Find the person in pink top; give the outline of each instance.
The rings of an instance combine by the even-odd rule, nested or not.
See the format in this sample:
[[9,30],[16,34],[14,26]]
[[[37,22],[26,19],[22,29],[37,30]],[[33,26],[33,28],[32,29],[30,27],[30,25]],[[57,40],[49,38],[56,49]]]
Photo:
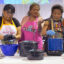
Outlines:
[[41,24],[42,18],[40,16],[39,12],[40,8],[39,4],[33,3],[30,7],[29,9],[28,16],[26,16],[22,19],[21,24],[22,28],[21,26],[21,32],[22,32],[20,41],[34,41],[38,43],[38,48],[39,50],[43,50],[43,43],[41,34],[41,30],[37,27],[40,27],[38,25],[40,21]]

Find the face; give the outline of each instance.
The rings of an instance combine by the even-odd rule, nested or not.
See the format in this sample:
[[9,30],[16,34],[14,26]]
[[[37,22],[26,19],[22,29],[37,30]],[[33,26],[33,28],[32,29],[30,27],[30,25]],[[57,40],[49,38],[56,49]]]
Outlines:
[[55,9],[52,14],[52,18],[57,21],[58,20],[60,20],[62,16],[61,10],[57,9]]
[[4,18],[8,21],[10,21],[12,19],[13,15],[14,14],[10,12],[12,11],[10,10],[6,11],[3,11]]
[[30,11],[30,15],[34,17],[38,17],[39,15],[39,7],[37,5],[33,7]]

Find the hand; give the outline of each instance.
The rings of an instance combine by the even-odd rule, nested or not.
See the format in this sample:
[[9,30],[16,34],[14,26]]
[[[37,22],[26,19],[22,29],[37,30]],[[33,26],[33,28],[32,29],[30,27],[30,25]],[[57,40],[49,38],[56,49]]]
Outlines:
[[43,29],[45,22],[45,20],[42,24],[41,22],[41,26]]
[[55,35],[55,31],[51,30],[49,30],[45,33],[50,36],[51,36]]
[[43,21],[43,19],[44,18],[40,17],[39,16],[38,21]]
[[1,33],[0,36],[0,40],[4,39],[4,37]]

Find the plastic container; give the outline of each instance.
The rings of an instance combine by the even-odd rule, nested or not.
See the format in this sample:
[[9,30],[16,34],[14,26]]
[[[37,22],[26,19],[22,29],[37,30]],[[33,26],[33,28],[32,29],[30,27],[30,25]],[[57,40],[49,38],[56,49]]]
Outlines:
[[4,55],[7,56],[14,56],[15,52],[16,53],[18,46],[18,44],[3,44],[2,46],[1,44],[1,49]]
[[62,54],[63,50],[63,39],[61,38],[49,38],[48,41],[48,55],[55,55],[58,56],[56,55],[60,56]]

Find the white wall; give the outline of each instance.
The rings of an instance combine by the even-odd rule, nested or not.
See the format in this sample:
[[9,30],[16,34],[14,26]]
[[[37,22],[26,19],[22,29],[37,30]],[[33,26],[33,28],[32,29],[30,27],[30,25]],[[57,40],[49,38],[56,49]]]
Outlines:
[[[25,4],[27,5],[18,4],[14,4],[16,11],[14,15],[14,17],[18,19],[19,21],[20,22],[21,22],[22,18],[27,15],[29,8],[30,5]],[[63,4],[64,6],[64,4],[60,3],[57,2],[57,3],[46,4],[40,5],[40,15],[44,18],[42,19],[46,19],[46,18],[50,17],[51,13],[51,7],[55,4],[61,4],[64,8]],[[2,14],[2,12],[4,5],[1,5],[0,3],[0,17]],[[63,16],[64,18],[64,13]]]

